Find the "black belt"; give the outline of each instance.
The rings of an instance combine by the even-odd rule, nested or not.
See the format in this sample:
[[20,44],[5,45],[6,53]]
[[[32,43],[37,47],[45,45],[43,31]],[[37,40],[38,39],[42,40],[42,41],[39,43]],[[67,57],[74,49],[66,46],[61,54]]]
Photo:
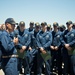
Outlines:
[[38,49],[38,47],[33,47],[33,46],[30,48],[34,49]]

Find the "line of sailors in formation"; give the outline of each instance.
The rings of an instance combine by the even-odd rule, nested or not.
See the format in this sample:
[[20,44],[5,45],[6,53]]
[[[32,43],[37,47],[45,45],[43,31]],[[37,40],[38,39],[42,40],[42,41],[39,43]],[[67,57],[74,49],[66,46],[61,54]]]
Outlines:
[[[30,22],[30,26],[27,30],[25,27],[25,22],[23,21],[21,21],[15,30],[14,30],[16,23],[13,18],[7,18],[5,22],[5,26],[4,23],[1,27],[0,32],[0,55],[1,67],[5,74],[6,75],[18,75],[20,72],[23,64],[24,71],[24,75],[31,75],[31,72],[34,72],[34,75],[41,75],[44,66],[45,64],[45,69],[44,71],[45,75],[51,75],[51,73],[53,70],[55,63],[56,65],[55,70],[57,70],[58,75],[62,75],[63,72],[63,75],[69,75],[67,74],[74,75],[75,75],[75,43],[75,24],[70,21],[66,22],[67,30],[66,27],[63,25],[62,24],[59,28],[59,24],[56,22],[53,23],[53,29],[52,31],[51,25],[46,23],[47,22],[42,22],[41,25],[37,22],[36,24],[35,22],[35,28],[34,26],[34,22]],[[62,61],[64,63],[64,67],[62,70]],[[56,61],[56,62],[54,61],[55,59]]]

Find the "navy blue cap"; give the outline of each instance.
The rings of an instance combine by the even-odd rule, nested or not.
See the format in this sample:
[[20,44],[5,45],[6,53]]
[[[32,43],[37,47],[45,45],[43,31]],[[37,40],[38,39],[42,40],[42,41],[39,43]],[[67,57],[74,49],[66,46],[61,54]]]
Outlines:
[[34,25],[34,22],[32,21],[31,20],[30,25]]
[[63,25],[60,25],[60,28],[66,28],[65,25],[61,24]]
[[35,26],[40,27],[40,25],[38,21],[37,23],[36,21]]
[[72,21],[68,21],[67,20],[66,25],[68,25],[72,24]]
[[13,18],[7,18],[5,22],[5,24],[8,23],[14,25],[12,24],[16,24],[16,23]]
[[18,24],[21,25],[25,26],[25,22],[23,21],[22,21]]
[[54,21],[53,26],[59,26],[59,25],[56,21],[55,23]]
[[50,28],[51,28],[51,24],[47,24],[47,27]]
[[47,25],[47,23],[46,22],[42,22],[41,25]]

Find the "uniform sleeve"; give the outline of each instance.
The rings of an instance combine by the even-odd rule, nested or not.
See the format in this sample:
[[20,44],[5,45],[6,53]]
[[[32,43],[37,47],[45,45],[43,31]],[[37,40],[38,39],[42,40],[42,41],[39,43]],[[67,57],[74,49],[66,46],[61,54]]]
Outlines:
[[9,40],[11,38],[9,36],[3,35],[1,37],[1,44],[4,49],[4,50],[8,52],[12,50],[15,46],[13,41]]
[[33,35],[31,31],[30,34],[31,41],[29,45],[31,48],[33,40],[32,39],[32,35]]
[[[68,44],[72,47],[75,47],[75,36],[74,36],[73,40]],[[75,35],[75,33],[73,34]]]
[[49,39],[47,43],[43,46],[44,48],[44,49],[50,46],[51,46],[52,40],[52,35],[53,34],[49,33]]
[[61,35],[60,41],[63,47],[66,43],[64,40],[64,31]]
[[37,40],[37,45],[39,48],[42,47],[42,46],[39,39],[39,35],[38,33],[36,38]]
[[75,38],[73,41],[68,44],[72,47],[74,47],[75,45]]
[[[19,36],[19,34],[18,30],[14,30],[14,37],[17,37],[19,40],[18,34]],[[21,49],[23,45],[19,42],[15,47],[18,49]]]
[[28,35],[27,42],[25,42],[25,46],[29,47],[28,46],[30,45],[31,41],[30,33],[28,33]]
[[61,34],[60,32],[60,36],[59,41],[57,45],[57,47],[60,47],[61,43],[62,32]]

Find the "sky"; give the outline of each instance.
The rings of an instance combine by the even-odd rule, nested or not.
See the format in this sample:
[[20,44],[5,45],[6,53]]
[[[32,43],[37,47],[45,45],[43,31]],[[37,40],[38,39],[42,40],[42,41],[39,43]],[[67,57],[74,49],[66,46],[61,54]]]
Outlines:
[[75,0],[0,0],[0,24],[4,23],[7,18],[14,18],[14,19],[18,24],[20,21],[24,21],[26,25],[26,28],[30,27],[29,26],[30,21],[38,22],[40,23],[44,21],[48,23],[49,24],[53,25],[53,22],[57,22],[60,24],[58,25],[63,24],[65,25],[68,20],[70,20],[74,22],[75,22]]

